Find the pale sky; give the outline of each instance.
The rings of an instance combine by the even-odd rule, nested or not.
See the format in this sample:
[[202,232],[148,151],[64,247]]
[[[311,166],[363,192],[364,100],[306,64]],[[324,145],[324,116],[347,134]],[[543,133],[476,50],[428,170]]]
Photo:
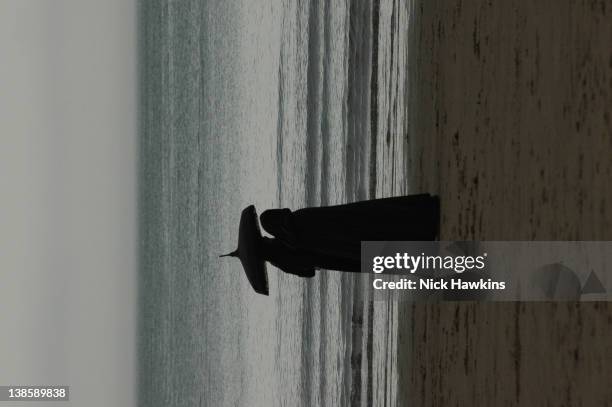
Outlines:
[[136,179],[137,135],[136,125],[137,65],[135,0],[1,0],[0,5],[0,278],[0,385],[25,384],[68,384],[71,388],[71,402],[52,405],[95,406],[130,406],[136,403],[136,357],[135,336],[136,314]]

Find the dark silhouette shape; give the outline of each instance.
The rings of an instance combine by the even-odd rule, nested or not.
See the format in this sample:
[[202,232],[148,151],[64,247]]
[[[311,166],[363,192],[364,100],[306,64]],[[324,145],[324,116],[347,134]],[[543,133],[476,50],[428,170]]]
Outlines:
[[362,241],[421,241],[436,240],[439,229],[439,198],[427,194],[378,199],[333,206],[305,208],[295,211],[287,209],[274,209],[264,211],[260,217],[263,228],[275,238],[262,237],[256,221],[256,211],[252,205],[243,210],[240,223],[239,242],[238,249],[228,255],[240,258],[248,278],[256,292],[268,295],[265,260],[285,272],[303,277],[314,277],[316,268],[352,272],[360,272],[360,254]]
[[250,284],[257,293],[265,295],[269,294],[268,282],[265,261],[260,249],[260,242],[262,238],[257,220],[257,216],[254,205],[251,205],[242,211],[239,229],[238,247],[235,251],[219,257],[231,256],[239,258],[242,264]]

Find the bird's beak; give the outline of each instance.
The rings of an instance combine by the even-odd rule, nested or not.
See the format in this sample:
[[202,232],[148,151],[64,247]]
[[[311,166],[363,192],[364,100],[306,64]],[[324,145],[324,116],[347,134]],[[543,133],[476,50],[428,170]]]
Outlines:
[[223,257],[231,256],[232,257],[238,257],[238,249],[235,250],[235,251],[225,254],[219,256],[220,258]]

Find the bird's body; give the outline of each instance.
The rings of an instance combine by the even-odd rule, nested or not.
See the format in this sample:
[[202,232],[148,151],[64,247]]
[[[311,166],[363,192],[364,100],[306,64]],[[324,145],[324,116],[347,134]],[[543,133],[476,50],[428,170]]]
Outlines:
[[[436,240],[439,229],[439,198],[426,194],[415,195],[371,200],[333,206],[305,208],[293,211],[286,208],[265,210],[260,217],[261,225],[273,238],[263,237],[243,228],[243,224],[250,228],[254,227],[251,222],[244,221],[245,213],[251,206],[244,210],[241,225],[239,250],[232,255],[240,258],[251,281],[253,273],[248,268],[259,268],[262,262],[268,262],[285,272],[303,277],[313,277],[316,269],[325,269],[360,273],[361,241],[421,241]],[[248,262],[243,258],[242,251],[249,257]],[[243,236],[251,236],[247,241]],[[241,251],[241,247],[247,248]]]

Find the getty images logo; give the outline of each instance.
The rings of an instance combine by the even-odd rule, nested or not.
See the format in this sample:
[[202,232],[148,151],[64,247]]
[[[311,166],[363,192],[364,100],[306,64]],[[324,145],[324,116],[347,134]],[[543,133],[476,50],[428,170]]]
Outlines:
[[377,256],[373,257],[372,272],[378,274],[388,272],[395,272],[399,271],[413,274],[420,270],[451,270],[457,273],[461,273],[472,270],[483,270],[486,266],[487,253],[478,256],[452,255],[443,256],[439,255],[426,255],[422,253],[416,256],[405,253],[399,253],[389,256]]

